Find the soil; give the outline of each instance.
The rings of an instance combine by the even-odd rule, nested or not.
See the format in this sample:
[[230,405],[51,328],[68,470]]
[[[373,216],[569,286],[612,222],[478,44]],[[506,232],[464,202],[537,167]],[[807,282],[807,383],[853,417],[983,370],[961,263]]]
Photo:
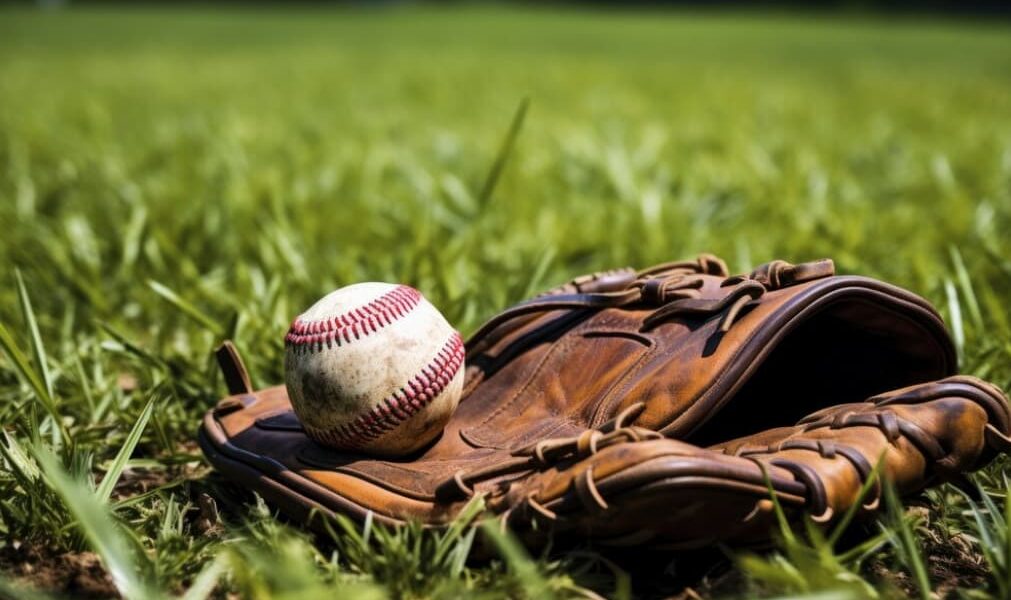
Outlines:
[[[961,597],[957,592],[958,587],[964,590],[977,588],[987,580],[988,568],[983,557],[963,534],[957,533],[945,540],[936,535],[934,531],[926,531],[921,538],[926,542],[921,552],[928,569],[928,575],[935,597],[943,599]],[[916,583],[910,575],[900,570],[896,570],[892,561],[872,560],[866,567],[870,579],[881,581],[896,588],[909,597],[918,597],[919,593]]]
[[[106,572],[98,555],[92,552],[75,552],[37,541],[27,542],[9,541],[0,547],[0,573],[14,585],[74,598],[116,598],[120,597],[111,579]],[[118,501],[143,493],[181,478],[192,479],[199,476],[202,466],[186,465],[165,469],[125,469],[112,494],[112,501]],[[198,493],[194,499],[198,509],[191,512],[195,529],[202,534],[214,534],[221,531],[215,501],[204,493]]]
[[96,554],[92,552],[63,552],[47,546],[33,545],[8,546],[0,550],[0,567],[13,584],[79,598],[118,598],[119,594]]

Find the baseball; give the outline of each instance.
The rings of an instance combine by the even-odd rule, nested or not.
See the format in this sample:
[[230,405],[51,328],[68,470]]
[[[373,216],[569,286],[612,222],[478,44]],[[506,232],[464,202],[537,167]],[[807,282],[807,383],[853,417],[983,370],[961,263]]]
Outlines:
[[334,448],[390,456],[408,454],[433,440],[443,429],[458,404],[462,392],[465,350],[461,336],[414,287],[384,283],[361,283],[345,287],[328,294],[295,319],[286,335],[285,380],[292,406],[308,435],[315,441]]

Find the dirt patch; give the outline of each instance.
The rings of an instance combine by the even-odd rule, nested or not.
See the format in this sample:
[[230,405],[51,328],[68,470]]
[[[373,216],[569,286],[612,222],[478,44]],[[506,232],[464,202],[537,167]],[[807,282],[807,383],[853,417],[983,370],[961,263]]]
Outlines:
[[40,545],[22,545],[18,547],[10,546],[0,549],[0,570],[16,585],[78,598],[116,598],[120,597],[111,579],[106,572],[98,556],[92,552],[63,552]]
[[121,474],[113,490],[112,497],[113,501],[123,500],[141,494],[179,479],[177,474],[168,469],[160,468],[155,469],[135,468],[125,468]]
[[[958,589],[967,590],[977,589],[984,585],[991,576],[984,558],[975,545],[965,534],[957,532],[943,536],[937,528],[945,526],[938,522],[936,513],[922,507],[910,507],[907,512],[917,515],[931,526],[919,528],[917,533],[921,544],[920,552],[928,571],[928,575],[934,596],[938,598],[959,598]],[[871,580],[883,582],[896,588],[906,595],[912,597],[919,596],[919,591],[914,578],[895,565],[895,558],[877,557],[870,560],[865,568]]]
[[925,549],[925,557],[931,581],[937,594],[942,598],[953,596],[956,587],[967,589],[976,589],[985,583],[990,574],[984,558],[967,538],[962,533],[957,533],[945,540],[931,538]]
[[[92,552],[69,551],[54,544],[36,541],[8,542],[0,548],[0,571],[12,584],[64,596],[78,598],[118,598],[119,594],[98,556]],[[112,501],[123,501],[177,481],[181,487],[207,471],[203,463],[182,463],[162,468],[128,468],[123,471],[112,493]],[[215,535],[221,532],[216,503],[203,493],[194,493],[194,505],[187,516],[194,521],[194,528],[200,535]],[[180,452],[192,452],[196,446],[182,448]]]

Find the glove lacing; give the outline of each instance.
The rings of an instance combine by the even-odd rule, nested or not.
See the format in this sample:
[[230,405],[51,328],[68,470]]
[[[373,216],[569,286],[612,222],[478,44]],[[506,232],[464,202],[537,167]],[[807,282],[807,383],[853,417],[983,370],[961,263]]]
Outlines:
[[[721,449],[723,453],[752,460],[765,470],[761,455],[775,455],[786,450],[814,451],[826,459],[844,458],[850,462],[864,485],[875,473],[868,459],[858,449],[832,440],[803,438],[804,434],[821,429],[837,430],[852,427],[872,427],[879,430],[890,446],[897,446],[902,438],[911,443],[930,464],[933,477],[956,486],[971,497],[977,497],[978,491],[962,470],[951,464],[950,453],[937,438],[912,421],[904,418],[887,407],[893,404],[911,404],[929,401],[953,394],[952,388],[958,386],[961,397],[970,398],[986,410],[990,419],[1006,427],[1006,405],[1001,390],[987,384],[985,392],[962,376],[953,376],[941,381],[946,385],[933,387],[932,394],[924,396],[915,391],[900,390],[869,398],[864,406],[851,410],[828,414],[819,411],[800,420],[797,424],[801,428],[796,436],[770,445],[745,445]],[[815,522],[829,522],[834,515],[828,501],[826,487],[817,471],[808,465],[784,458],[774,458],[768,463],[791,472],[808,489],[808,507]],[[989,421],[984,427],[984,444],[991,452],[1004,453],[1011,451],[1011,438]],[[876,510],[880,503],[882,489],[879,481],[874,481],[870,490],[870,498],[862,503],[864,510]]]
[[[629,442],[663,439],[663,434],[645,428],[629,425],[645,408],[645,403],[639,402],[626,407],[616,417],[597,428],[587,429],[577,436],[545,439],[513,451],[510,460],[484,467],[458,470],[452,477],[437,488],[436,495],[442,499],[471,498],[477,493],[473,487],[474,483],[514,473],[523,473],[542,470],[564,462],[577,462],[595,454],[606,447]],[[576,486],[579,497],[585,497],[602,509],[607,509],[607,504],[596,490],[591,469],[588,469]],[[551,519],[557,518],[555,514],[538,503],[530,492],[525,501],[533,510]]]
[[[630,271],[613,271],[577,279],[566,285],[514,306],[499,314],[479,329],[468,342],[468,359],[484,350],[484,338],[498,327],[515,318],[555,310],[599,309],[638,306],[654,306],[658,307],[643,319],[641,330],[649,330],[672,318],[708,317],[715,314],[722,314],[718,329],[720,333],[728,332],[745,308],[768,292],[834,274],[834,263],[828,259],[794,265],[782,260],[773,261],[759,267],[747,275],[729,276],[724,262],[713,255],[702,254],[696,260],[662,264],[634,273]],[[701,298],[701,291],[705,283],[705,276],[723,277],[720,287],[733,287],[727,295],[717,299]],[[592,289],[597,276],[612,279],[614,284],[603,286],[611,291],[581,292],[583,288]]]
[[[948,464],[948,452],[933,435],[888,408],[890,404],[924,402],[952,393],[951,386],[960,386],[963,395],[976,401],[1001,425],[985,424],[985,445],[995,452],[1011,452],[1011,438],[1000,430],[1007,426],[1002,393],[995,389],[989,393],[974,393],[979,388],[964,386],[965,378],[956,376],[946,379],[930,396],[918,397],[914,394],[892,393],[868,399],[866,407],[831,414],[813,413],[796,424],[802,429],[795,436],[770,445],[746,445],[725,447],[714,451],[751,460],[766,470],[762,455],[775,455],[787,450],[815,451],[824,459],[844,458],[855,469],[862,485],[875,476],[875,470],[868,459],[857,449],[833,440],[803,438],[805,433],[826,428],[835,430],[851,427],[872,427],[878,429],[890,445],[896,446],[902,438],[913,444],[931,465],[935,477],[953,484],[972,496],[975,489],[962,472]],[[639,402],[626,407],[613,419],[597,428],[587,429],[577,436],[546,439],[513,451],[509,461],[471,470],[459,470],[437,490],[437,496],[446,500],[472,497],[477,494],[473,484],[511,474],[523,474],[585,459],[608,447],[625,443],[663,439],[659,432],[629,424],[645,410],[645,403]],[[804,463],[780,457],[768,460],[768,464],[789,471],[806,489],[807,508],[815,522],[829,522],[835,515],[829,503],[827,489],[818,472]],[[609,505],[597,488],[592,466],[573,479],[572,488],[584,508],[593,511],[607,510]],[[537,490],[532,490],[523,497],[522,505],[548,521],[556,521],[562,517],[536,500]],[[862,501],[862,509],[869,511],[877,510],[883,489],[876,479],[870,488],[870,498]],[[512,480],[502,481],[499,497],[507,490]],[[501,517],[505,521],[514,508],[510,506]]]

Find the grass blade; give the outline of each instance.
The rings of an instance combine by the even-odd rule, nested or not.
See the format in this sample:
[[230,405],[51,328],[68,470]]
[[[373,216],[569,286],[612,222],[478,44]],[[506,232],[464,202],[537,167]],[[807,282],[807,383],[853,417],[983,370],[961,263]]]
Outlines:
[[209,597],[213,591],[222,575],[226,571],[227,563],[223,555],[219,554],[216,558],[199,573],[190,587],[181,598],[181,600],[203,600]]
[[885,499],[890,520],[892,541],[901,560],[911,572],[920,596],[924,600],[931,600],[931,584],[916,535],[909,521],[903,513],[902,505],[892,482],[888,480],[881,480],[884,486]]
[[101,482],[96,492],[96,496],[99,501],[104,503],[109,500],[114,487],[134,450],[152,414],[156,398],[152,398],[143,410],[110,467]]
[[[27,383],[35,393],[35,397],[54,421],[62,439],[68,439],[69,435],[58,412],[54,401],[41,377],[32,367],[26,355],[17,345],[13,337],[4,325],[0,322],[0,346],[13,364],[16,371],[23,381]],[[35,430],[30,432],[33,436],[37,435],[37,423],[31,423]]]
[[965,343],[965,337],[961,306],[955,286],[951,279],[946,279],[944,283],[944,287],[949,310],[949,317],[951,329],[959,360],[959,365],[963,362]]
[[862,506],[866,497],[875,485],[880,485],[880,473],[883,467],[885,456],[885,452],[882,453],[871,472],[862,485],[857,495],[854,499],[851,505],[840,520],[836,523],[827,540],[828,544],[832,547],[834,547]]
[[207,315],[191,303],[183,298],[166,286],[154,280],[148,280],[148,285],[153,291],[171,304],[184,314],[212,332],[218,337],[222,337],[225,330],[218,321]]
[[1006,598],[1011,594],[1011,534],[1008,529],[1008,524],[1011,520],[1011,494],[1006,493],[1010,490],[1006,476],[1003,480],[1004,501],[1002,507],[998,505],[982,486],[976,485],[982,502],[982,507],[963,489],[958,490],[967,501],[972,519],[970,523],[975,529],[975,536],[979,541],[979,549],[989,569],[994,584],[997,588],[997,597]]
[[3,443],[0,443],[0,455],[6,463],[11,475],[17,480],[24,490],[30,489],[33,482],[35,482],[39,475],[37,468],[29,459],[15,438],[3,431]]
[[496,548],[509,568],[523,587],[526,597],[533,598],[551,598],[556,597],[547,581],[538,570],[537,566],[517,540],[506,531],[500,530],[500,523],[496,520],[486,520],[480,524],[483,532]]
[[482,187],[478,198],[480,206],[484,207],[490,199],[503,171],[508,159],[512,152],[528,111],[530,103],[529,97],[523,97],[514,115],[509,129]]
[[157,597],[140,576],[137,563],[131,554],[125,537],[104,506],[87,486],[71,477],[64,469],[53,454],[42,446],[34,446],[33,453],[54,489],[77,520],[80,529],[92,548],[100,557],[118,590],[127,598],[143,600]]
[[971,278],[967,270],[963,260],[961,254],[956,246],[950,246],[949,251],[960,289],[965,300],[969,315],[975,328],[981,333],[983,333],[983,321],[981,309],[971,281]]
[[[162,359],[151,353],[146,351],[139,346],[129,341],[126,336],[107,323],[98,320],[97,326],[110,336],[118,344],[117,351],[124,351],[141,359],[149,365],[157,369],[163,369],[167,367],[166,363]],[[103,344],[103,348],[108,349],[108,345]]]
[[20,270],[15,269],[15,276],[17,284],[19,300],[21,308],[29,334],[36,368],[50,398],[54,396],[52,377],[49,370],[45,351],[35,316]]
[[484,510],[485,504],[482,496],[475,496],[461,511],[442,535],[435,547],[432,557],[431,562],[435,564],[440,564],[468,530],[472,529],[470,522]]
[[761,468],[766,487],[769,494],[769,498],[772,503],[780,533],[783,537],[784,542],[789,546],[796,544],[796,537],[779,500],[779,497],[772,483],[767,468],[764,464],[759,463],[759,467]]
[[[999,588],[1006,598],[1011,592],[1011,531],[1009,531],[1007,526],[1011,521],[1011,487],[1009,487],[1006,474],[1003,478],[1004,486],[1004,506],[1003,519],[1001,532],[1004,538],[1002,547],[1003,553],[1003,559],[999,565],[991,565],[1000,579],[998,583]],[[1004,572],[996,572],[998,567]]]
[[556,257],[556,251],[554,247],[549,247],[542,255],[535,267],[526,288],[520,298],[526,299],[531,297],[539,291],[543,285],[543,281],[546,274]]

